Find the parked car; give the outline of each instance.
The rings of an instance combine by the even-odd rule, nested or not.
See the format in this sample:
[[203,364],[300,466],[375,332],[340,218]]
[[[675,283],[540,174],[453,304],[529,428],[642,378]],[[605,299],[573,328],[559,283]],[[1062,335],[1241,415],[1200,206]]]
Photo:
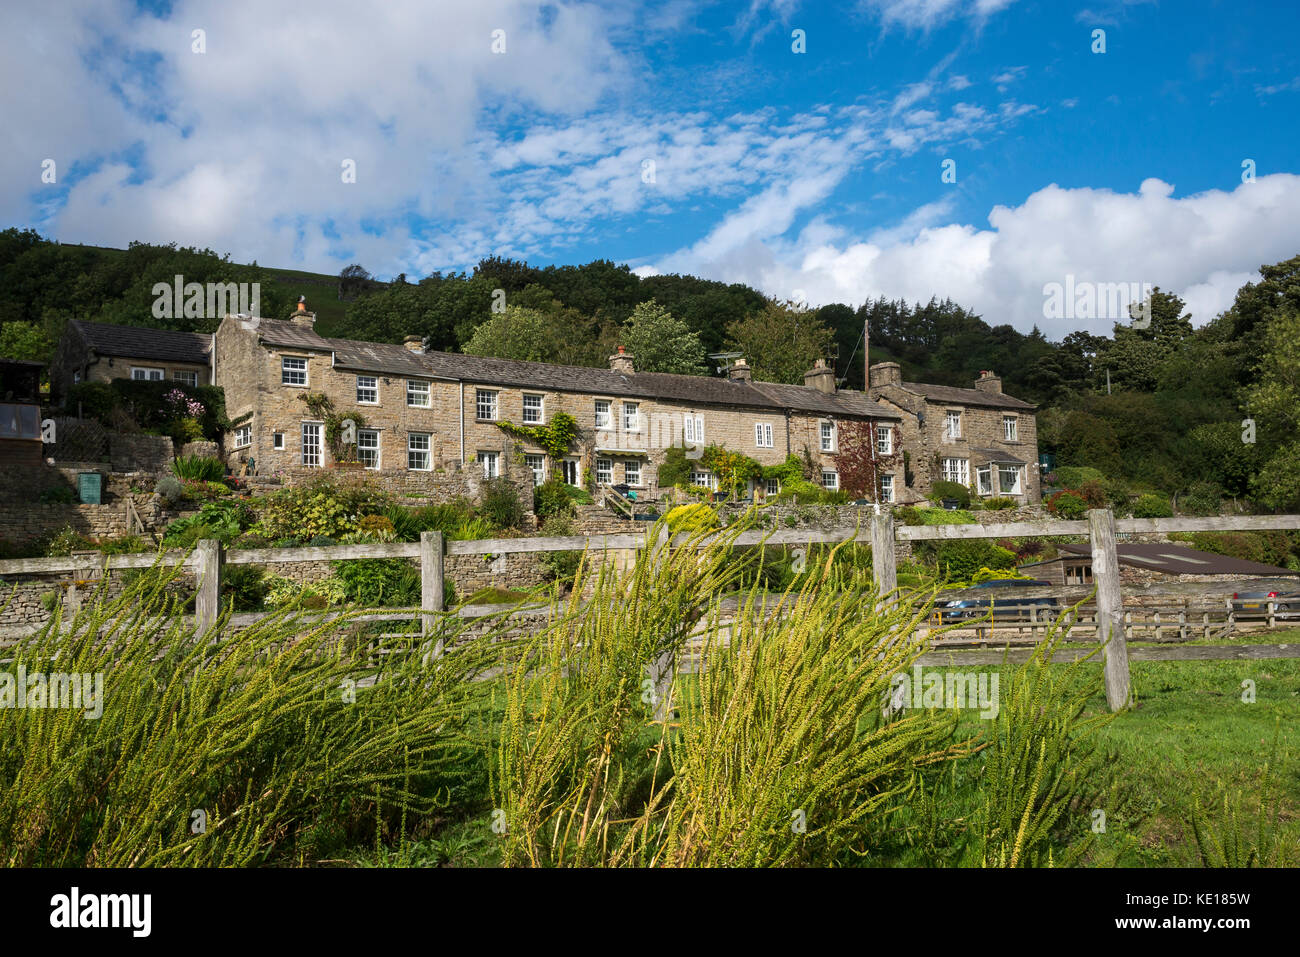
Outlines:
[[1232,605],[1235,616],[1243,618],[1265,618],[1268,614],[1268,605],[1271,600],[1274,604],[1274,613],[1276,618],[1291,619],[1300,618],[1300,591],[1284,593],[1276,591],[1260,591],[1233,594]]
[[[1021,621],[1030,620],[1039,608],[1055,609],[1060,607],[1058,598],[1051,596],[1038,597],[974,598],[951,600],[938,610],[939,620],[945,624],[963,620],[982,618],[992,609],[992,618],[999,621]],[[1030,587],[1050,587],[1051,582],[1035,579],[993,579],[975,584],[974,588]]]

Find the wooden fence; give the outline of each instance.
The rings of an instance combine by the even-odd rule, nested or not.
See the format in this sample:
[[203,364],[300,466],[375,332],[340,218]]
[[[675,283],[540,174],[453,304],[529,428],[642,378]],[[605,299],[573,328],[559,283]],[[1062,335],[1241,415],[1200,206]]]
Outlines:
[[[1206,660],[1242,658],[1242,647],[1193,646],[1180,649],[1128,649],[1116,541],[1117,534],[1300,529],[1300,515],[1143,519],[1116,519],[1110,510],[1090,510],[1087,520],[920,526],[896,526],[889,512],[873,513],[868,530],[855,527],[743,532],[733,538],[737,546],[835,543],[867,536],[872,547],[874,580],[884,595],[897,589],[896,542],[1067,536],[1088,536],[1091,546],[1094,587],[1041,589],[981,588],[981,597],[1033,597],[1041,592],[1086,598],[1096,589],[1095,613],[1091,628],[1102,647],[1108,705],[1115,711],[1132,701],[1128,660]],[[446,541],[440,531],[424,532],[419,542],[241,550],[226,551],[217,540],[203,540],[189,553],[164,555],[163,561],[192,567],[197,585],[195,617],[200,632],[212,628],[219,616],[222,570],[225,565],[392,558],[418,559],[421,576],[421,631],[430,633],[437,615],[444,612],[444,556],[564,551],[632,551],[651,545],[651,528],[644,532],[599,535]],[[150,568],[158,559],[154,554],[0,560],[0,576],[57,572],[87,572],[92,562],[100,569]],[[1004,651],[951,652],[927,654],[930,663],[981,664],[1001,662]],[[1300,658],[1300,645],[1250,646],[1250,658]],[[364,616],[376,620],[410,616],[380,612]],[[1203,584],[1192,583],[1169,591],[1187,593]],[[686,545],[690,536],[680,534],[671,544]],[[240,623],[256,620],[261,615],[239,615]],[[1061,651],[1062,661],[1083,652]],[[1007,650],[1012,660],[1028,655],[1028,649],[1016,655]]]

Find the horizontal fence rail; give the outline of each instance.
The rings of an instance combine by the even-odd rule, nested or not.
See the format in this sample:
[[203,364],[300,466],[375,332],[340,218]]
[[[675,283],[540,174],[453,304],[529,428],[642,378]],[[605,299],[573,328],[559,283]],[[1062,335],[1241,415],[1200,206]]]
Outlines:
[[[701,547],[724,538],[736,546],[797,546],[855,541],[872,546],[873,576],[882,593],[893,593],[897,585],[895,542],[1038,537],[1084,537],[1091,542],[1093,585],[971,588],[944,591],[942,600],[1056,598],[1059,604],[1029,612],[1029,618],[1003,623],[966,618],[956,626],[1046,629],[1046,614],[1058,615],[1068,606],[1084,603],[1075,625],[1094,632],[1101,646],[1108,702],[1114,710],[1131,701],[1128,661],[1208,660],[1250,657],[1300,658],[1300,645],[1202,646],[1127,649],[1128,629],[1151,621],[1153,628],[1208,633],[1211,622],[1208,608],[1152,609],[1150,616],[1123,604],[1122,596],[1192,596],[1221,602],[1229,631],[1237,618],[1230,596],[1234,591],[1295,591],[1300,585],[1292,579],[1258,579],[1235,582],[1175,582],[1121,587],[1116,543],[1121,535],[1214,531],[1300,530],[1300,515],[1116,519],[1109,510],[1091,510],[1086,520],[914,526],[895,525],[890,513],[873,513],[865,524],[824,529],[755,530],[734,534],[723,531],[704,536],[682,533],[672,537],[671,545]],[[222,566],[367,559],[406,559],[418,562],[421,576],[420,609],[347,613],[354,621],[419,620],[426,635],[443,609],[444,564],[447,555],[495,555],[565,551],[635,551],[652,545],[660,525],[643,532],[578,536],[500,538],[444,542],[442,532],[424,532],[419,542],[273,548],[226,551],[217,540],[200,541],[192,551],[121,555],[82,554],[63,557],[0,560],[0,576],[66,573],[92,578],[106,570],[150,568],[158,563],[191,567],[197,581],[195,623],[200,630],[210,630],[219,618]],[[964,653],[963,664],[998,664],[1005,655],[1027,656],[1033,650],[1008,644],[1003,652],[987,649]],[[456,609],[463,618],[499,614],[517,605]],[[268,613],[240,613],[228,619],[236,627],[252,625]],[[922,661],[948,661],[963,653],[952,650],[929,653]],[[1270,602],[1260,616],[1270,623],[1286,618]],[[1061,651],[1060,660],[1073,660],[1085,651]],[[931,623],[946,626],[940,605]]]

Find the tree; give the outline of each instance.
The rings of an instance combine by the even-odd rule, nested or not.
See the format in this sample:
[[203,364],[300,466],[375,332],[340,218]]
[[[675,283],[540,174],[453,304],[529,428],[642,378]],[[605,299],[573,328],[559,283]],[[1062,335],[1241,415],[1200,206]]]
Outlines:
[[339,278],[338,299],[349,301],[372,288],[372,276],[366,269],[359,264],[350,264],[340,271]]
[[813,312],[798,309],[791,303],[769,302],[764,309],[742,320],[732,322],[727,327],[729,347],[744,353],[756,379],[793,384],[803,384],[803,374],[818,360],[827,356],[833,337],[833,332],[817,319]]
[[702,375],[707,372],[705,351],[698,335],[652,299],[636,305],[623,332],[623,342],[632,354],[637,372],[651,372]]
[[30,361],[49,362],[53,347],[37,323],[22,321],[5,323],[0,329],[0,357]]
[[1263,344],[1263,358],[1258,368],[1257,383],[1246,392],[1246,409],[1256,421],[1257,440],[1266,459],[1251,487],[1265,506],[1282,509],[1300,506],[1300,441],[1294,437],[1300,433],[1300,310],[1280,313],[1268,321]]

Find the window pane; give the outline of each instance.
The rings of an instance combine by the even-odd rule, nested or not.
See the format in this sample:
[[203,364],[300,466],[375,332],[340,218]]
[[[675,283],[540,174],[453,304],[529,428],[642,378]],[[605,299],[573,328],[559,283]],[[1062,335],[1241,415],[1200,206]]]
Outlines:
[[358,459],[367,469],[378,469],[380,464],[379,457],[379,432],[375,430],[364,429],[357,432],[357,453]]
[[416,380],[407,380],[407,405],[415,407],[428,407],[430,403],[430,390],[429,383]]
[[641,462],[633,461],[625,463],[624,471],[625,477],[625,482],[630,485],[639,485],[641,481]]
[[358,376],[356,381],[357,401],[364,404],[374,404],[378,402],[377,377]]
[[613,480],[613,464],[611,459],[599,458],[596,464],[596,477],[598,482],[604,484],[612,484]]
[[302,463],[304,467],[321,467],[321,450],[322,426],[318,423],[302,423]]
[[486,420],[494,420],[497,416],[497,392],[485,390],[476,390],[476,418]]
[[525,423],[540,423],[543,417],[542,413],[543,399],[542,395],[530,394],[524,394],[523,399],[523,419]]
[[430,470],[430,435],[426,433],[408,433],[408,469],[415,470]]

